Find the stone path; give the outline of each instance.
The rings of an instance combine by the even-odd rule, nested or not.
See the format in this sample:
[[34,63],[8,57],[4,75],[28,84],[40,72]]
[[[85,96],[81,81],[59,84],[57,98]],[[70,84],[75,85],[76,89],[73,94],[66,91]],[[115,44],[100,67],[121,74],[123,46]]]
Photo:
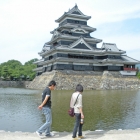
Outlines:
[[[86,131],[82,133],[87,137],[85,138],[88,140],[128,140],[126,139],[131,140],[140,140],[140,129],[135,129],[137,130],[118,130],[102,131]],[[0,140],[37,140],[41,139],[35,134],[37,133],[21,132],[10,132],[0,131]],[[52,138],[50,138],[46,137],[42,139],[46,140],[44,139],[53,140],[72,140],[71,135],[71,133],[65,132],[59,133],[61,132],[54,132],[55,134],[56,135]]]

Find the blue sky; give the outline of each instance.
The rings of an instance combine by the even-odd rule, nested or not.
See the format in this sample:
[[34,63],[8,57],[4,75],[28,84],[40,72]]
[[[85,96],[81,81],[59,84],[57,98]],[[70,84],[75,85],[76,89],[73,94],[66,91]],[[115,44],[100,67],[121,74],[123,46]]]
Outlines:
[[53,29],[58,27],[58,23],[55,23],[55,20],[61,16],[65,12],[72,8],[76,3],[81,11],[86,15],[93,17],[88,21],[88,25],[98,29],[90,35],[103,40],[104,41],[98,44],[99,49],[100,48],[103,42],[111,43],[115,43],[119,49],[125,50],[127,55],[131,57],[140,61],[140,0],[79,0],[1,0],[0,3],[0,63],[2,63],[12,59],[18,60],[24,64],[27,61],[34,58],[40,58],[38,54],[42,49],[44,43],[50,41],[52,35],[50,33]]

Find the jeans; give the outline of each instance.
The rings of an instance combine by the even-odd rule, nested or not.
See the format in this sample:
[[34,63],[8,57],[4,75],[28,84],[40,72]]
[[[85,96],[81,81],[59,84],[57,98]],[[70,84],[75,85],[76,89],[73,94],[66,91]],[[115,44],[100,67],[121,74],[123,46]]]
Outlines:
[[75,138],[77,133],[78,130],[78,136],[82,136],[82,126],[84,125],[80,123],[81,119],[81,114],[79,113],[75,113],[75,119],[76,119],[73,131],[73,138]]
[[46,118],[46,121],[37,131],[42,134],[43,133],[45,132],[45,135],[50,135],[51,128],[52,120],[52,115],[51,108],[47,107],[43,107],[42,110],[42,111]]

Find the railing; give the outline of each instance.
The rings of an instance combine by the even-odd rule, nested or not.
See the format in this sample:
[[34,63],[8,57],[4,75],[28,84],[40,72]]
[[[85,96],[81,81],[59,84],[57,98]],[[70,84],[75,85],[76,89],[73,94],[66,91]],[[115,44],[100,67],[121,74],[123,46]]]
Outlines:
[[137,69],[135,68],[124,68],[125,71],[137,71]]

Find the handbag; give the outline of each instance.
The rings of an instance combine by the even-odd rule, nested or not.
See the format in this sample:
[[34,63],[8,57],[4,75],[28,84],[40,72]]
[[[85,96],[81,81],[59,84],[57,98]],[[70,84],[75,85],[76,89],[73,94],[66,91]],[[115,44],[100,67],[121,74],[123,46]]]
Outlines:
[[[68,114],[72,117],[74,117],[75,113],[74,115],[74,108],[75,107],[71,108],[68,110]],[[77,97],[75,102],[74,105],[74,107],[77,101],[79,95],[80,95],[80,93]]]

